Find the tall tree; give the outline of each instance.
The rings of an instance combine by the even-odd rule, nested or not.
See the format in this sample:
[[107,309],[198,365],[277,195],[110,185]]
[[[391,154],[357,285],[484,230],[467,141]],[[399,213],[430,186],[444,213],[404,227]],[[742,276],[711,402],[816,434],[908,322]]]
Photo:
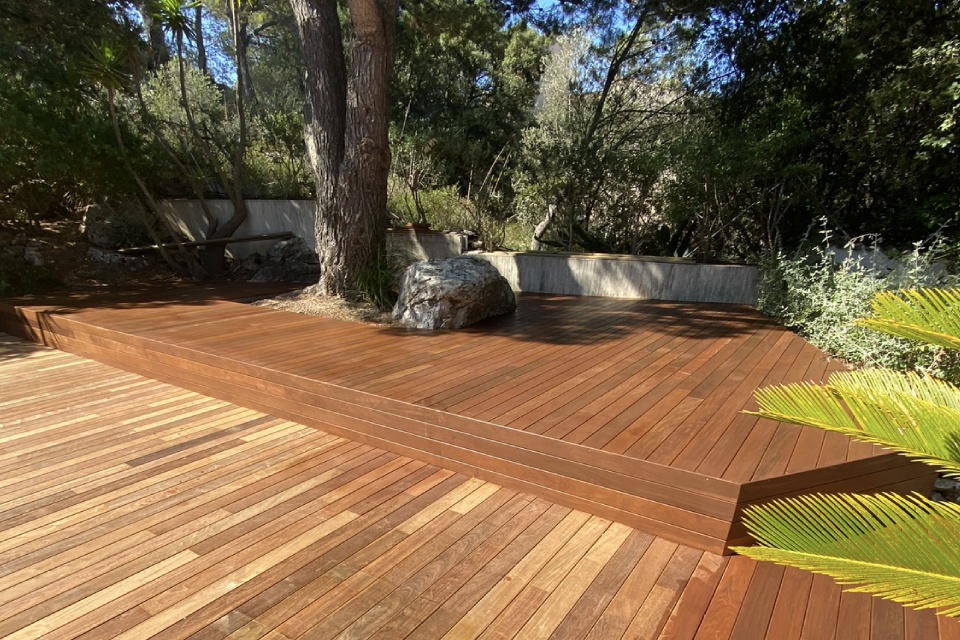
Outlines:
[[305,134],[308,152],[316,181],[317,203],[316,237],[320,263],[319,291],[325,295],[344,296],[364,271],[371,268],[384,252],[388,218],[386,206],[390,154],[388,141],[389,119],[388,92],[394,64],[394,44],[399,0],[349,0],[349,69],[344,54],[343,39],[336,0],[291,0],[301,38],[306,66]]

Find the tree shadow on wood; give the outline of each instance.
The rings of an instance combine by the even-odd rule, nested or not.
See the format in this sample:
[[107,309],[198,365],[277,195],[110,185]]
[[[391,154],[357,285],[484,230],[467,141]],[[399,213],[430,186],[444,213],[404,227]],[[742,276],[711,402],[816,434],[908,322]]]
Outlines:
[[463,330],[468,333],[505,336],[521,341],[554,344],[583,345],[623,339],[631,335],[645,333],[668,334],[685,339],[708,340],[737,337],[777,325],[754,309],[741,305],[710,304],[564,296],[541,294],[522,294],[516,313],[486,320]]

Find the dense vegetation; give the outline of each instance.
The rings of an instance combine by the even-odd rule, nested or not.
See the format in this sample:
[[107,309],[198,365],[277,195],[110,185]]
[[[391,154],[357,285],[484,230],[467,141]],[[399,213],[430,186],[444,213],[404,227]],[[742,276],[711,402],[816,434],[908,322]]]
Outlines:
[[[591,0],[539,3],[496,0],[425,0],[400,3],[390,105],[390,212],[395,220],[472,228],[489,245],[688,256],[709,260],[754,261],[798,245],[813,222],[822,218],[844,238],[877,233],[887,247],[907,248],[939,231],[949,240],[955,232],[960,198],[960,0],[737,0],[650,2]],[[117,201],[172,197],[312,197],[315,184],[304,145],[304,59],[295,16],[287,0],[35,0],[0,0],[0,217],[9,220],[63,219],[83,204],[107,198]],[[344,38],[351,37],[350,15],[341,7]]]

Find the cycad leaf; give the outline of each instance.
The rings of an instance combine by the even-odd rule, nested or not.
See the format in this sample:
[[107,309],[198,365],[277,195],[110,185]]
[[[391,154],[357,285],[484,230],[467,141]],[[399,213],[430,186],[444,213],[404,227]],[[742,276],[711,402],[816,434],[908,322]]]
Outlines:
[[960,349],[960,289],[915,289],[896,292],[886,291],[877,293],[871,303],[875,316],[857,321],[861,326],[904,338],[921,341],[951,349]]
[[880,369],[853,371],[832,374],[828,385],[821,386],[805,383],[770,387],[757,391],[756,396],[760,409],[758,415],[772,419],[834,431],[892,449],[914,458],[941,468],[950,475],[960,475],[960,389],[936,378],[914,374],[903,374]]
[[842,585],[852,585],[851,591],[866,592],[918,609],[944,607],[940,614],[955,617],[960,615],[960,504],[935,503],[917,495],[880,494],[871,496],[855,495],[814,495],[776,501],[767,505],[747,508],[743,516],[747,529],[762,546],[731,548],[736,552],[757,560],[765,560],[830,576]]

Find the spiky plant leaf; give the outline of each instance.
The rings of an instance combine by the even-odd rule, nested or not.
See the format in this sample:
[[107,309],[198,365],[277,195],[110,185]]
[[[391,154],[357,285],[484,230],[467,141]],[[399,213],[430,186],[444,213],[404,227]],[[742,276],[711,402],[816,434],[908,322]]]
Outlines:
[[833,373],[827,385],[821,386],[805,383],[770,387],[757,391],[756,397],[761,410],[756,414],[768,418],[837,432],[889,448],[942,469],[950,475],[960,475],[960,389],[939,379],[910,373],[903,374],[880,369]]
[[941,614],[954,617],[960,615],[960,506],[950,503],[935,503],[918,495],[881,494],[872,496],[856,495],[813,495],[775,501],[766,505],[746,508],[744,518],[747,529],[762,546],[731,548],[737,553],[759,560],[769,561],[827,575],[843,585],[852,585],[851,591],[870,593],[917,609],[942,608]]
[[85,46],[85,51],[79,63],[80,70],[88,80],[109,90],[119,91],[128,84],[129,80],[126,51],[121,47],[105,42],[98,43],[88,42]]
[[200,0],[152,0],[150,4],[150,11],[152,15],[162,26],[164,30],[175,36],[179,35],[189,39],[195,39],[195,34],[192,21],[187,12],[201,5]]
[[875,316],[857,321],[861,326],[904,338],[926,342],[935,345],[956,350],[960,349],[960,289],[915,289],[896,292],[886,291],[877,293],[871,304]]

